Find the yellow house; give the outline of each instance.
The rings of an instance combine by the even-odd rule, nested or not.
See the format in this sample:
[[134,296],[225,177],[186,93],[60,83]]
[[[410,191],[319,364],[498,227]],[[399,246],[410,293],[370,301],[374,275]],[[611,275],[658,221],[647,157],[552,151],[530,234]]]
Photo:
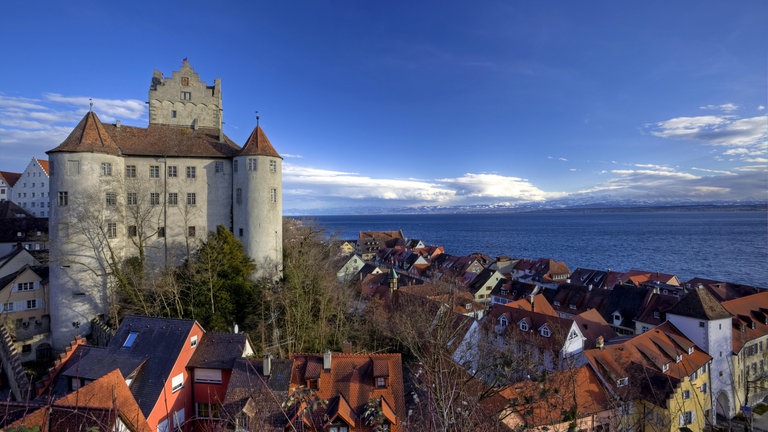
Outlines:
[[734,396],[736,405],[740,410],[744,406],[752,406],[768,396],[768,291],[723,302],[722,306],[733,315],[732,324],[732,342],[733,348],[732,355]]
[[0,322],[10,334],[15,342],[22,361],[44,360],[51,355],[51,347],[48,340],[50,332],[50,318],[48,306],[48,267],[26,265],[20,269],[0,279]]
[[712,358],[688,339],[671,323],[667,322],[651,330],[619,344],[611,345],[585,352],[590,364],[617,401],[614,430],[624,429],[637,431],[670,432],[682,430],[700,432],[705,428],[711,407],[711,399],[709,385],[709,364]]

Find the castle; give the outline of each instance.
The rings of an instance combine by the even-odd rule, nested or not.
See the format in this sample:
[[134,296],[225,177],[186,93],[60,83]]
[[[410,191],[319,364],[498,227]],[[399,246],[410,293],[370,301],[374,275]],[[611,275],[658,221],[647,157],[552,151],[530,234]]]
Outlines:
[[282,270],[282,159],[258,124],[241,148],[223,133],[221,84],[218,78],[211,87],[202,81],[185,59],[180,69],[167,78],[155,70],[149,90],[149,125],[145,128],[102,123],[93,111],[88,112],[65,140],[47,153],[50,161],[50,304],[52,342],[54,349],[61,349],[75,336],[89,333],[91,318],[108,312],[115,302],[111,269],[128,257],[139,257],[157,269],[181,263],[218,224],[229,228],[244,245],[257,267],[254,277],[278,277]]

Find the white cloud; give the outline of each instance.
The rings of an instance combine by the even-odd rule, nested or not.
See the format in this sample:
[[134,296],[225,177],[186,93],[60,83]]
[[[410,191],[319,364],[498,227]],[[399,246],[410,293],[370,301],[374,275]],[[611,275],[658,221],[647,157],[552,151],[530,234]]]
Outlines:
[[699,171],[708,173],[712,174],[727,175],[736,175],[736,174],[730,171],[722,170],[716,170],[701,168],[696,167],[692,167],[691,170]]
[[142,101],[134,99],[111,99],[91,98],[84,96],[65,96],[55,93],[49,93],[44,96],[50,101],[75,107],[79,107],[76,111],[81,113],[90,109],[90,103],[93,102],[93,109],[99,116],[104,121],[112,122],[118,119],[139,119],[145,116],[147,109],[146,104]]
[[758,111],[763,111],[767,108],[763,105],[759,105],[757,108]]
[[739,119],[727,116],[700,116],[696,117],[679,117],[656,123],[650,130],[653,135],[664,138],[695,140],[711,145],[730,146],[747,146],[756,144],[768,136],[768,117],[762,116]]
[[291,158],[298,159],[303,159],[303,155],[295,154],[297,155],[292,154],[284,153],[279,154],[285,159]]
[[717,110],[722,111],[727,113],[735,111],[739,108],[738,105],[731,103],[724,103],[726,104],[717,105],[709,104],[711,105],[701,106],[700,109],[705,110]]

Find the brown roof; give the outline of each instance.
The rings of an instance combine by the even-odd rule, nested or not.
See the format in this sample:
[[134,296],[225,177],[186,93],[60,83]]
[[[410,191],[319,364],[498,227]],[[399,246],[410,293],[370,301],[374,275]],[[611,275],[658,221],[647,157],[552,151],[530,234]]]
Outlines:
[[9,186],[13,187],[20,177],[21,177],[22,173],[0,171],[0,178],[2,178]]
[[731,314],[712,296],[706,288],[699,286],[684,297],[676,304],[667,311],[668,314],[672,314],[707,320],[712,320],[730,318]]
[[57,147],[46,153],[59,152],[83,152],[104,153],[114,155],[120,155],[120,150],[112,138],[106,131],[103,125],[94,112],[89,111],[78,124],[66,139]]
[[47,152],[95,152],[116,155],[213,157],[233,157],[242,149],[226,136],[219,140],[219,129],[203,128],[194,129],[185,127],[152,124],[145,128],[101,123],[95,113],[89,112],[66,139],[57,147]]
[[[329,405],[328,409],[334,414],[343,414],[355,417],[356,424],[362,424],[361,417],[365,411],[366,404],[373,398],[381,397],[394,411],[397,417],[397,422],[393,424],[392,431],[400,429],[400,422],[405,419],[405,408],[401,354],[350,354],[333,352],[329,371],[323,368],[323,354],[292,354],[293,365],[290,382],[291,390],[306,385],[308,379],[318,379],[316,394],[321,399],[330,400],[337,396],[343,397],[343,401],[349,404],[346,408],[340,399],[341,405]],[[384,376],[387,385],[383,388],[376,387],[376,376]]]
[[699,349],[688,339],[670,321],[665,323],[651,330],[636,336],[620,344],[606,346],[603,350],[598,349],[586,350],[585,354],[596,371],[604,375],[608,382],[614,382],[619,379],[628,377],[630,381],[630,385],[639,384],[631,382],[638,377],[628,376],[631,365],[637,365],[661,374],[669,379],[680,380],[690,375],[712,359],[708,354]]
[[734,316],[733,320],[732,335],[733,353],[737,354],[741,351],[745,344],[760,337],[764,337],[768,332],[768,291],[764,291],[760,293],[728,301],[722,303],[723,307]]
[[241,156],[249,156],[253,155],[258,156],[267,156],[281,158],[270,142],[263,130],[259,125],[252,132],[239,154]]
[[543,382],[535,381],[524,381],[503,389],[500,393],[511,402],[509,406],[513,407],[520,419],[528,428],[559,424],[568,421],[563,419],[564,413],[572,409],[575,403],[579,410],[574,414],[579,418],[598,413],[613,408],[607,392],[601,383],[598,377],[590,367],[585,365],[578,368],[557,372],[549,374]]
[[[146,420],[119,370],[115,370],[71,393],[55,401],[51,407],[44,407],[17,421],[13,425],[40,426],[42,430],[54,431],[58,430],[81,430],[77,427],[71,429],[76,423],[83,427],[92,426],[95,419],[106,421],[113,425],[117,415],[132,431],[143,432],[151,432]],[[85,414],[79,417],[72,416],[79,411]],[[106,425],[98,421],[101,426]]]
[[508,303],[505,306],[513,308],[517,308],[552,316],[559,316],[557,312],[542,294],[538,294],[532,297],[528,296]]
[[602,336],[604,341],[610,340],[618,336],[616,333],[597,310],[593,308],[574,316],[573,319],[577,324],[582,334],[586,339],[584,343],[585,348],[594,348],[598,337]]

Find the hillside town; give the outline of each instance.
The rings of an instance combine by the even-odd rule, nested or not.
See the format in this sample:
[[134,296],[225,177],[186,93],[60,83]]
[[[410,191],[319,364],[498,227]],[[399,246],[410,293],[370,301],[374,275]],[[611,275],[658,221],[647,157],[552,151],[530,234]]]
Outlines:
[[232,431],[600,431],[675,431],[766,430],[768,389],[768,289],[702,278],[680,280],[676,275],[644,270],[571,269],[552,258],[493,257],[479,253],[459,257],[424,239],[409,238],[401,231],[362,231],[356,239],[329,239],[320,226],[282,216],[282,159],[258,123],[242,147],[223,134],[220,80],[205,84],[186,60],[169,78],[155,70],[149,88],[149,125],[145,128],[105,123],[90,109],[62,143],[48,152],[48,160],[33,158],[23,172],[0,172],[0,293],[3,303],[0,336],[1,430]]

